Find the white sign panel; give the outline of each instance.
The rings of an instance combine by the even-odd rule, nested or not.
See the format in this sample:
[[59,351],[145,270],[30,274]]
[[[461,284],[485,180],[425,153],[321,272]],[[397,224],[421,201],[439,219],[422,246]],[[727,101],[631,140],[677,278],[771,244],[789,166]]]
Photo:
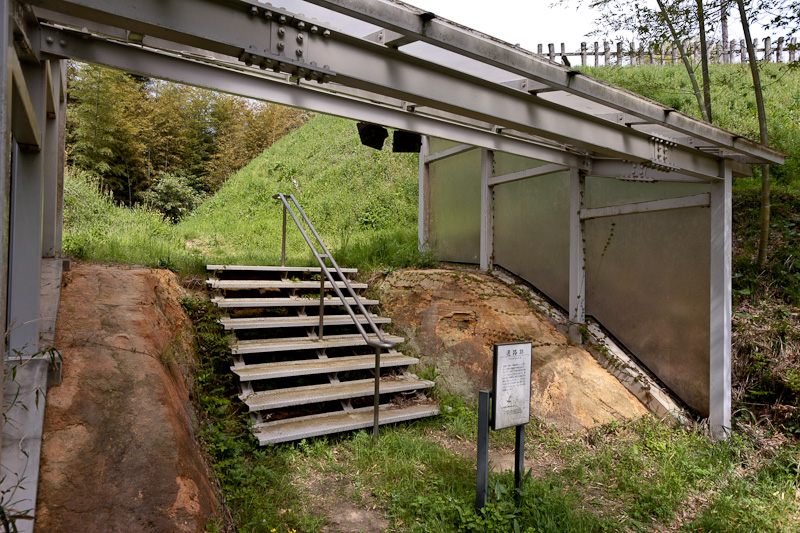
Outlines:
[[531,373],[531,362],[532,342],[494,344],[494,359],[492,417],[492,429],[497,430],[510,427],[528,424],[530,419]]

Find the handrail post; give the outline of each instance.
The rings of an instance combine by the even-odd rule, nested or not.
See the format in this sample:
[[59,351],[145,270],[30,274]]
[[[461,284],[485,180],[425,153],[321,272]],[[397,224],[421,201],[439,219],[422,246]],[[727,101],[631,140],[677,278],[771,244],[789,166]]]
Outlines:
[[379,414],[380,396],[379,398],[380,390],[380,363],[381,349],[379,346],[375,346],[375,376],[374,399],[374,418],[373,422],[374,426],[373,433],[376,444],[379,436]]
[[324,291],[325,275],[323,275],[323,270],[321,267],[320,274],[320,293],[319,316],[319,321],[318,332],[319,340],[323,340],[323,333],[324,311]]
[[282,202],[283,204],[283,215],[282,238],[282,248],[281,263],[281,267],[286,267],[286,244],[287,222],[287,209],[286,204]]

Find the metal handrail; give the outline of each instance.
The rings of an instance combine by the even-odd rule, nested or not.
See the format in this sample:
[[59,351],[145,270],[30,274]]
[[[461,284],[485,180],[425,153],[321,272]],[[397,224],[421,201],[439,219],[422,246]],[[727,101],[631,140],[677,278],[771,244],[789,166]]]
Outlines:
[[[375,383],[374,396],[373,435],[377,440],[379,423],[380,367],[381,349],[393,349],[397,343],[385,339],[381,330],[374,322],[346,277],[294,196],[277,193],[272,198],[280,200],[283,205],[283,233],[281,266],[285,266],[286,252],[286,213],[289,213],[317,261],[321,269],[320,288],[320,301],[318,335],[319,339],[323,340],[324,302],[324,284],[326,277],[359,331],[367,344],[375,348]],[[325,259],[329,260],[352,298],[360,313],[365,319],[378,340],[371,339],[359,321],[352,309],[347,303],[343,294],[325,263]],[[299,221],[292,207],[287,200],[287,197],[291,199],[306,224],[324,253],[320,254]]]
[[[331,284],[333,289],[341,300],[343,305],[353,320],[359,332],[363,337],[368,345],[378,348],[391,349],[395,347],[397,343],[385,339],[381,330],[375,323],[339,266],[293,195],[286,195],[279,193],[272,197],[278,199],[283,203],[284,208],[291,216],[318,262],[322,272]],[[337,274],[344,283],[348,293],[353,299],[359,311],[365,318],[372,331],[377,337],[377,341],[370,338],[352,310],[350,305],[346,304],[345,297],[333,278],[329,269],[325,264],[326,257],[330,261]],[[297,217],[294,211],[287,201],[287,197],[291,199],[325,254],[319,254]],[[282,263],[285,267],[285,246],[286,232],[284,223]],[[324,311],[322,306],[323,300],[321,295],[321,304],[320,315],[322,316]],[[320,329],[320,338],[322,333]]]

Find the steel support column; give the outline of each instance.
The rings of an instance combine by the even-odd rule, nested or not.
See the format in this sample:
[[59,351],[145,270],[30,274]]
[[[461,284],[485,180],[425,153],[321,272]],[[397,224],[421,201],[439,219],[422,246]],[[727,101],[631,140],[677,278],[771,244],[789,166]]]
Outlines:
[[[12,75],[9,63],[5,60],[9,53],[13,53],[10,0],[0,0],[0,57],[4,58],[0,72],[0,242],[0,325],[5,333],[6,320],[8,281],[9,219],[11,140],[11,112]],[[4,370],[0,367],[0,378]]]
[[[28,151],[18,150],[11,190],[12,200],[10,232],[9,288],[8,305],[8,345],[11,356],[20,355],[30,356],[38,351],[39,323],[39,301],[42,248],[42,219],[45,154],[41,151]],[[40,139],[45,138],[40,133],[44,130],[46,110],[46,65],[23,64],[22,68],[35,115]]]
[[711,184],[710,197],[711,210],[710,239],[711,244],[710,257],[710,343],[709,360],[710,368],[709,401],[709,422],[712,434],[716,439],[724,439],[729,436],[731,427],[731,339],[732,297],[732,183],[731,170],[722,162],[720,174],[725,177],[722,181]]
[[63,222],[64,200],[64,181],[66,161],[65,142],[66,138],[67,86],[67,64],[66,60],[60,60],[60,74],[58,94],[58,106],[57,115],[58,123],[58,142],[57,146],[58,156],[57,171],[56,222],[54,241],[55,252],[61,252],[63,248]]
[[580,216],[583,205],[585,182],[585,173],[577,169],[570,169],[570,196],[569,219],[570,228],[569,279],[569,317],[570,327],[569,336],[574,340],[580,339],[578,328],[585,323],[585,242],[584,223]]
[[429,251],[429,209],[430,195],[429,172],[429,164],[426,159],[430,153],[430,138],[427,136],[422,136],[422,142],[419,157],[419,181],[418,204],[418,246],[420,251]]
[[[5,338],[7,319],[8,274],[10,185],[11,133],[11,82],[11,73],[8,63],[5,59],[13,51],[10,8],[10,0],[0,0],[0,55],[4,60],[0,65],[0,326]],[[3,397],[3,384],[5,380],[5,365],[0,365],[0,397]],[[2,449],[2,432],[0,432],[0,449]]]
[[481,176],[481,214],[480,237],[480,268],[485,271],[491,269],[492,265],[493,247],[493,220],[494,216],[493,193],[493,189],[489,184],[494,172],[494,152],[483,148],[482,153]]
[[[48,112],[43,136],[44,142],[43,150],[44,156],[44,180],[42,246],[41,253],[43,257],[53,257],[60,249],[60,244],[56,245],[56,231],[58,206],[59,170],[59,146],[60,122],[58,118],[60,109],[58,97],[53,98],[51,93],[47,96],[54,99],[54,108],[52,114]],[[50,71],[50,79],[54,87],[52,91],[60,93],[60,71],[61,61],[54,60],[45,62],[45,69]]]

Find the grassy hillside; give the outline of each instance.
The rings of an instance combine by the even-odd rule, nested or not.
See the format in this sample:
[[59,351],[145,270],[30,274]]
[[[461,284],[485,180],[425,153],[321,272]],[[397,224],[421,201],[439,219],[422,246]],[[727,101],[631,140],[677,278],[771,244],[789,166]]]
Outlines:
[[[97,194],[96,185],[79,173],[66,179],[65,206],[65,250],[77,257],[168,267],[187,272],[200,272],[206,263],[234,263],[277,264],[280,260],[282,212],[279,202],[271,197],[278,192],[294,194],[341,263],[371,270],[385,265],[406,266],[428,262],[429,258],[418,253],[416,239],[418,158],[416,154],[394,154],[388,149],[378,151],[361,145],[354,122],[320,115],[303,127],[285,137],[228,180],[216,194],[176,226],[163,221],[159,215],[144,208],[127,209],[113,206],[110,197]],[[293,264],[308,264],[314,260],[290,219],[287,242],[287,261]]]
[[[786,152],[789,156],[785,165],[772,167],[771,176],[777,185],[789,185],[800,189],[800,69],[774,63],[764,63],[760,66],[766,107],[770,145],[779,150]],[[581,69],[588,74],[674,108],[684,113],[700,118],[700,113],[686,72],[682,65],[643,65],[631,67],[602,67]],[[720,127],[753,140],[759,140],[756,106],[748,64],[733,64],[725,65],[711,64],[710,69],[713,122]]]

